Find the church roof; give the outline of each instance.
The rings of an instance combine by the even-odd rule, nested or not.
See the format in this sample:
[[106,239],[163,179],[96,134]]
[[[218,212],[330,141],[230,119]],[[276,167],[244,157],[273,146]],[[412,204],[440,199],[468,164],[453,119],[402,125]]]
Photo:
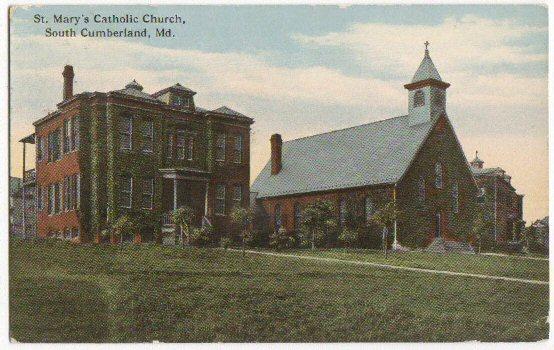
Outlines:
[[432,79],[442,81],[437,69],[434,64],[429,54],[429,51],[426,47],[424,57],[412,79],[411,83],[423,81],[428,79]]
[[271,175],[271,160],[269,160],[252,185],[251,191],[258,192],[258,198],[260,198],[373,185],[395,183],[402,178],[433,126],[431,122],[410,126],[409,116],[401,116],[363,125],[283,142],[282,149],[282,169],[277,175]]

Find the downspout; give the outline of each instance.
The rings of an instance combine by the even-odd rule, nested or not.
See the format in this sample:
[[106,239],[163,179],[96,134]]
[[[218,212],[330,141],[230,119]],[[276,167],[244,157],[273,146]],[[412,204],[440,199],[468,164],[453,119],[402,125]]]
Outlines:
[[[398,246],[397,237],[397,221],[396,216],[395,216],[393,232],[393,238],[394,236],[393,245],[393,250],[397,250],[397,244]],[[395,205],[395,209],[396,207],[396,199],[397,185],[395,182],[393,190],[393,202]]]

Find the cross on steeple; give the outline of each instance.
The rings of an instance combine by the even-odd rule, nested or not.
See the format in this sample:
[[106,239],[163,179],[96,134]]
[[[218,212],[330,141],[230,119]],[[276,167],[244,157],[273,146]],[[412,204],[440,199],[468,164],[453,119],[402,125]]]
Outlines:
[[425,49],[428,50],[428,45],[431,44],[427,41],[423,44],[425,44]]

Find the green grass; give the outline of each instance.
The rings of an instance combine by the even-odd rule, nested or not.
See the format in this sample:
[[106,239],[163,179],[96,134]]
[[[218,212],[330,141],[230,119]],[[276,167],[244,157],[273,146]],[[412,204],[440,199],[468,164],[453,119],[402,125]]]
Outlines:
[[516,256],[510,257],[470,254],[447,254],[420,252],[414,252],[389,254],[386,259],[382,251],[354,249],[325,249],[316,251],[306,250],[297,250],[292,252],[297,254],[340,259],[361,261],[411,267],[469,273],[502,276],[544,281],[548,281],[549,273],[549,264],[547,260],[525,259]]
[[[240,253],[231,251],[140,245],[122,247],[86,245],[76,246],[61,242],[27,243],[12,241],[10,245],[10,335],[21,342],[184,342],[253,342],[454,341],[480,340],[485,341],[535,341],[548,337],[548,286],[378,269],[365,266],[249,254],[243,259]],[[346,254],[350,257],[366,256],[359,252],[326,252],[316,254]],[[436,255],[421,255],[417,261],[435,261]],[[545,269],[541,261],[534,261],[536,270]],[[494,273],[481,265],[479,273]],[[544,273],[533,269],[529,267],[537,277]]]

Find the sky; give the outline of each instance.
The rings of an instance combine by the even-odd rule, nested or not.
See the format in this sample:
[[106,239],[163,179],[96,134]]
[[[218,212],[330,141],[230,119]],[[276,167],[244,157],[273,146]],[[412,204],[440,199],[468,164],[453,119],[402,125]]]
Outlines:
[[[75,92],[116,90],[135,78],[150,94],[178,82],[197,92],[194,103],[204,108],[213,109],[225,105],[253,118],[251,149],[251,176],[252,182],[270,156],[269,139],[272,133],[281,133],[283,141],[407,114],[409,96],[403,85],[409,82],[423,57],[425,41],[430,41],[430,54],[443,80],[452,84],[447,93],[447,112],[469,161],[477,150],[486,167],[503,167],[512,178],[512,185],[524,196],[524,219],[530,222],[548,215],[548,16],[546,7],[533,5],[412,5],[404,6],[82,6],[12,7],[10,30],[10,80],[11,174],[21,176],[22,146],[17,141],[34,131],[31,123],[55,109],[62,96],[62,71],[65,64],[73,64],[75,72]],[[181,16],[185,24],[147,25],[152,34],[156,27],[170,28],[175,36],[170,38],[58,38],[45,38],[45,29],[101,29],[144,28],[145,24],[53,24],[53,14],[72,16],[144,15]],[[50,23],[33,23],[35,14],[43,15]],[[34,167],[34,151],[28,153],[27,168]]]

